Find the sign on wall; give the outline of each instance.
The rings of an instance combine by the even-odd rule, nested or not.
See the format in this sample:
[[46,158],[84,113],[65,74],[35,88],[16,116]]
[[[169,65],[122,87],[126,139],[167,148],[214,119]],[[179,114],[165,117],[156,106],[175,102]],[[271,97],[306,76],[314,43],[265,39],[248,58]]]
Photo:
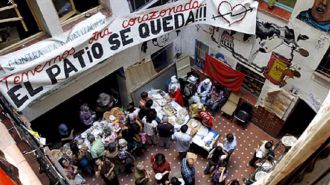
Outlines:
[[14,107],[19,110],[23,109],[34,100],[47,93],[62,86],[75,76],[89,69],[115,54],[128,48],[184,27],[195,24],[206,24],[249,34],[254,34],[256,25],[256,17],[258,2],[253,0],[239,0],[235,1],[215,0],[182,0],[177,2],[146,10],[123,17],[112,19],[101,14],[92,17],[85,22],[79,23],[79,29],[75,28],[68,33],[58,37],[49,39],[16,52],[0,57],[1,67],[0,73],[1,83],[0,88],[1,92]]

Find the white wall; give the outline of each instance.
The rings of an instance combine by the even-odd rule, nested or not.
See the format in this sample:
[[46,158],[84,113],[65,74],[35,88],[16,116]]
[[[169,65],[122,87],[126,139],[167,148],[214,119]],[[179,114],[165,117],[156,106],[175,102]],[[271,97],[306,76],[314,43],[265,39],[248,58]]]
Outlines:
[[[293,15],[289,22],[286,22],[264,13],[260,11],[258,13],[258,21],[274,23],[280,27],[287,26],[295,31],[295,37],[297,38],[299,34],[305,34],[310,38],[306,40],[300,40],[298,43],[301,47],[309,51],[309,57],[304,57],[297,53],[295,53],[292,61],[292,65],[290,65],[300,69],[301,77],[287,80],[287,84],[283,88],[289,91],[293,87],[299,90],[297,95],[309,103],[310,103],[310,97],[319,102],[323,102],[330,88],[330,83],[325,82],[315,77],[313,74],[327,50],[329,46],[330,36],[326,33],[318,30],[295,18],[298,13],[302,10],[305,10],[313,4],[313,0],[303,1],[298,1],[294,10]],[[185,30],[184,38],[182,39],[185,43],[184,53],[194,57],[195,38],[212,48],[225,55],[226,60],[230,63],[240,62],[234,58],[231,52],[222,47],[218,47],[217,41],[218,43],[223,30],[220,29],[214,36],[215,41],[211,39],[211,33],[210,26],[204,25],[200,25],[199,32],[196,26],[192,26]],[[249,59],[250,64],[252,62],[261,67],[267,65],[272,52],[266,53],[258,53],[254,59],[251,54],[255,49],[260,47],[259,42],[260,38],[256,39],[255,36],[251,37],[246,41],[242,41],[243,34],[237,33],[234,36],[234,47],[236,52]],[[287,45],[283,44],[281,45],[272,51],[278,53],[290,59],[290,49]],[[324,46],[318,49],[317,44],[320,39],[323,41]],[[244,65],[262,76],[263,74],[246,65]]]

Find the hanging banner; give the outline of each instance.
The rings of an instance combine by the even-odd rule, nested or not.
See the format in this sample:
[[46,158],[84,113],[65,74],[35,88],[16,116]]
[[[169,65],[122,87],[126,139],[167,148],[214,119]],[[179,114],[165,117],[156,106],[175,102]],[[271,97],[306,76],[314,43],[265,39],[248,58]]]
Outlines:
[[23,109],[34,100],[43,95],[48,94],[67,83],[74,77],[78,75],[115,54],[128,48],[163,35],[175,30],[183,28],[189,25],[198,24],[206,24],[249,34],[254,34],[256,25],[256,17],[258,1],[252,0],[237,0],[233,1],[215,0],[182,0],[176,2],[131,14],[127,16],[114,18],[108,17],[99,13],[80,23],[71,30],[60,36],[42,41],[36,44],[21,50],[0,57],[0,75],[1,83],[0,88],[1,92],[12,105],[19,111]]

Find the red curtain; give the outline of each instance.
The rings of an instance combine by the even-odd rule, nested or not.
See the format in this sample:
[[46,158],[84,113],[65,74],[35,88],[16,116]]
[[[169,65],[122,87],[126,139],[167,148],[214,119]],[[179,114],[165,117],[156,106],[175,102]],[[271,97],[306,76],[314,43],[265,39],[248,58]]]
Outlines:
[[244,80],[245,74],[242,73],[227,66],[221,62],[220,62],[216,59],[208,55],[206,55],[206,59],[204,68],[204,72],[208,75],[214,80],[218,82],[222,85],[234,91],[240,91],[240,88]]

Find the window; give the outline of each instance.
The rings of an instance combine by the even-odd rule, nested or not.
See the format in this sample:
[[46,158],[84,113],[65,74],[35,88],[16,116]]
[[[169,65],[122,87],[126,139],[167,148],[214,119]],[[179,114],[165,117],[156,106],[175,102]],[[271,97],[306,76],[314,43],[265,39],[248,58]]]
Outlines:
[[132,12],[142,9],[142,8],[148,6],[146,5],[151,5],[147,8],[150,8],[162,5],[167,3],[177,1],[175,0],[156,0],[158,1],[152,0],[128,0],[128,1],[131,11]]
[[65,20],[77,13],[77,10],[75,8],[75,4],[74,6],[73,0],[52,0],[56,10],[61,20]]
[[195,66],[200,67],[198,68],[203,69],[204,67],[205,61],[205,57],[207,53],[208,55],[209,48],[208,46],[201,42],[197,40],[196,39],[195,46]]
[[320,73],[328,78],[330,78],[330,48],[329,48],[321,61],[316,70],[316,71]]
[[61,21],[64,21],[75,15],[79,14],[86,11],[99,5],[99,1],[97,0],[87,0],[89,1],[83,0],[52,0],[52,1],[59,16]]
[[276,17],[286,21],[289,21],[290,18],[297,0],[261,0],[263,1],[259,1],[259,4],[258,9],[268,13]]
[[171,58],[171,56],[172,44],[169,45],[159,50],[153,54],[152,53],[151,57],[155,71],[158,72],[159,72],[164,69],[174,61]]
[[0,1],[0,50],[5,48],[37,33],[40,31],[34,18],[26,2],[27,1],[15,1],[17,2],[12,1],[8,3],[8,1]]

